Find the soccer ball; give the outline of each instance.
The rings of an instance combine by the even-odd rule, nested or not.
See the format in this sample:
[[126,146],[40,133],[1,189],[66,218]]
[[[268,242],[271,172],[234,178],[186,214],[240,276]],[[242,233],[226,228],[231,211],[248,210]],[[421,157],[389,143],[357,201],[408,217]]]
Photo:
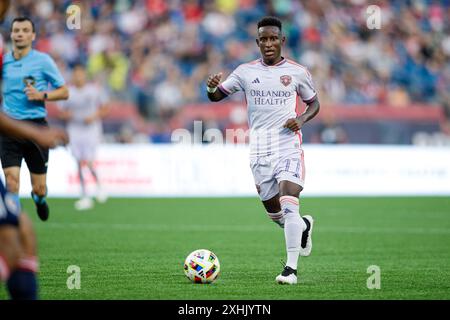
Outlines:
[[219,260],[216,255],[212,252],[206,249],[198,249],[189,254],[186,259],[184,265],[184,272],[188,279],[195,283],[212,283],[218,277],[220,270],[220,265]]

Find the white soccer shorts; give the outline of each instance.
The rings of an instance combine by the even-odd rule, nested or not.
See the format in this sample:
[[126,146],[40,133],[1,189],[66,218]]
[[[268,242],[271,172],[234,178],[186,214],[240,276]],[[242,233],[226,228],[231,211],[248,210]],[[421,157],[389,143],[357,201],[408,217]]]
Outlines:
[[101,134],[100,127],[89,126],[83,127],[75,127],[68,127],[68,132],[70,140],[69,147],[74,157],[79,161],[83,160],[86,161],[94,161],[96,157],[97,148],[100,143],[101,139]]
[[305,176],[304,155],[302,149],[293,149],[289,152],[284,152],[279,155],[262,156],[251,160],[250,164],[254,178],[255,184],[261,200],[266,201],[271,199],[279,193],[279,183],[282,181],[289,181],[299,185],[303,188]]

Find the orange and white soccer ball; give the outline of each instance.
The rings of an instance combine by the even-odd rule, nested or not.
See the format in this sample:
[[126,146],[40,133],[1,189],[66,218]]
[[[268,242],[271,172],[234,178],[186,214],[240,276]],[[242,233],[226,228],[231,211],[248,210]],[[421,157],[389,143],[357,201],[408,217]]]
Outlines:
[[190,253],[187,257],[184,264],[184,272],[188,279],[195,283],[211,283],[216,280],[219,274],[220,270],[220,263],[218,257],[212,252],[206,249],[199,249]]

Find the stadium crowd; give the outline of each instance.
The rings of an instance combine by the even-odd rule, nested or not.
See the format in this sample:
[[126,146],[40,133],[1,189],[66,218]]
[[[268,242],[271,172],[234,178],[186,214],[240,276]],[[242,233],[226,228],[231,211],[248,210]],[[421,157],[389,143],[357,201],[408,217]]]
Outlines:
[[[35,22],[38,36],[34,48],[52,54],[64,74],[69,80],[72,66],[79,62],[85,63],[91,75],[99,82],[104,84],[114,99],[132,102],[143,116],[151,121],[172,119],[185,104],[208,102],[205,92],[205,80],[210,73],[221,71],[226,75],[241,63],[255,59],[259,54],[255,41],[257,20],[267,14],[282,18],[287,39],[284,54],[308,67],[312,74],[323,104],[357,105],[386,104],[403,107],[413,102],[418,103],[449,105],[450,79],[450,1],[417,0],[403,1],[332,0],[303,1],[295,0],[214,0],[166,0],[89,0],[79,1],[57,0],[15,0],[2,30],[4,37],[8,39],[8,22],[17,15],[29,15]],[[81,7],[81,30],[69,30],[66,26],[66,9],[72,3]],[[376,3],[381,9],[381,29],[369,30],[366,25],[366,7]]]

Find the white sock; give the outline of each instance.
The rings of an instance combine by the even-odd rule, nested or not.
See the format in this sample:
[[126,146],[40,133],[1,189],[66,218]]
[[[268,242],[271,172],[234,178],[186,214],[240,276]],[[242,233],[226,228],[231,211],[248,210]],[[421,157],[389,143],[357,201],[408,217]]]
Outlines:
[[297,270],[298,261],[301,243],[302,232],[306,229],[306,224],[301,217],[299,213],[299,199],[295,197],[289,196],[281,196],[280,199],[281,208],[284,213],[284,227],[286,246],[287,255],[287,259],[286,266],[288,266],[295,270]]
[[282,209],[280,212],[276,213],[271,213],[267,212],[268,217],[282,228],[284,228],[285,219],[284,218],[284,213]]

